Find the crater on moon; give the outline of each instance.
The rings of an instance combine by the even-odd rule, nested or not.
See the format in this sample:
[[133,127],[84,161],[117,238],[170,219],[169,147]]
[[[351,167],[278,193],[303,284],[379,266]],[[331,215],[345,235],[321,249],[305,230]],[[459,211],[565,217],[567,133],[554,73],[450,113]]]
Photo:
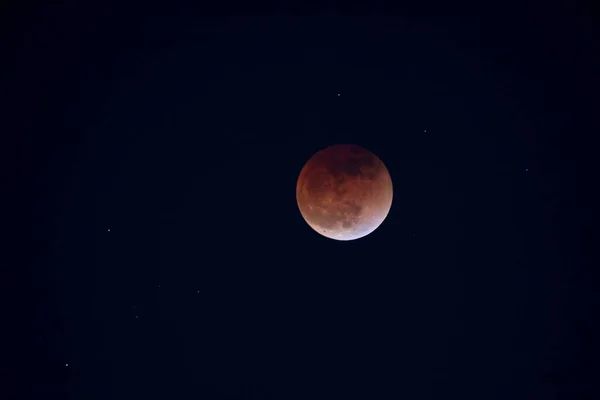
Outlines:
[[326,237],[339,240],[353,240],[367,235],[372,232],[383,222],[390,210],[393,194],[391,178],[384,164],[377,156],[365,149],[355,145],[333,145],[314,154],[304,166],[297,181],[296,192],[297,202],[301,213],[306,222],[316,231]]

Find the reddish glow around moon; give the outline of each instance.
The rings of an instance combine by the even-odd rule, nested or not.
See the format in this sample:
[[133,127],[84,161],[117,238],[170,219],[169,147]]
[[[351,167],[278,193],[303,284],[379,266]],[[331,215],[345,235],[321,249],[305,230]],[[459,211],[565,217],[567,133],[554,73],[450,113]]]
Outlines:
[[309,226],[321,235],[332,239],[344,241],[359,239],[371,233],[380,226],[390,211],[393,195],[393,188],[391,178],[385,165],[377,156],[365,149],[355,145],[333,145],[314,154],[302,168],[296,186],[296,195],[298,206],[303,217]]

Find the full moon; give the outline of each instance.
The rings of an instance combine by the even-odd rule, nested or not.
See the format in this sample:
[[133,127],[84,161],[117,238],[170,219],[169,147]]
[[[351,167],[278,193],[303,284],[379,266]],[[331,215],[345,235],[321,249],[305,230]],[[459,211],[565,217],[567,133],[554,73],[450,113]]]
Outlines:
[[330,146],[314,154],[303,167],[298,178],[296,189],[297,203],[301,214],[309,226],[321,235],[334,240],[347,241],[362,238],[377,229],[386,218],[390,210],[393,196],[393,190],[391,178],[385,165],[376,155],[365,149],[355,145],[344,144]]

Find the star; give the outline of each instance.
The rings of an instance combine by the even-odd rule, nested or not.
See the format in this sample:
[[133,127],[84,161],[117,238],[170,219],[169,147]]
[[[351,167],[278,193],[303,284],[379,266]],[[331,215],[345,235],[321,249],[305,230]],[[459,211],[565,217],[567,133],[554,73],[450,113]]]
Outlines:
[[64,365],[67,367],[70,365],[67,363]]
[[338,93],[337,96],[340,97],[340,93]]
[[524,170],[527,172],[530,170],[527,168]]
[[109,232],[112,230],[108,229],[108,233]]

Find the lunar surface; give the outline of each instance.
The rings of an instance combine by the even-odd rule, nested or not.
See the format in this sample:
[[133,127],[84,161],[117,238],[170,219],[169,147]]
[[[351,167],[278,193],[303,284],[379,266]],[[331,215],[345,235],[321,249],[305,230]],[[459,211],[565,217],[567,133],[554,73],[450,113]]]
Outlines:
[[392,182],[388,171],[384,164],[377,156],[365,149],[355,145],[334,145],[320,151],[311,157],[300,172],[296,187],[296,195],[298,206],[303,217],[310,227],[320,234],[331,239],[346,241],[361,238],[373,232],[386,218],[391,207],[393,192]]

